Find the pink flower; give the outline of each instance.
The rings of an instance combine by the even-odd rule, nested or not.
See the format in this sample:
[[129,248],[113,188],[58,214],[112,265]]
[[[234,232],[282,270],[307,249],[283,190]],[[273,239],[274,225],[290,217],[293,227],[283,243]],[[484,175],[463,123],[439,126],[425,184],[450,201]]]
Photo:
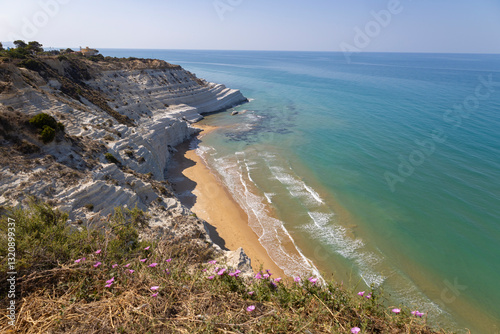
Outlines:
[[145,261],[146,263],[147,258],[143,259],[140,259],[140,261],[144,263]]
[[158,295],[158,293],[154,293],[154,295],[153,293],[151,297],[157,297]]
[[401,309],[397,308],[395,308],[391,310],[393,311],[391,312],[398,314],[401,312]]
[[360,332],[362,330],[358,327],[354,327],[351,329],[351,333],[356,334]]
[[319,280],[317,278],[311,277],[308,279],[312,284],[314,284]]
[[87,259],[84,257],[80,260],[85,261]]
[[148,246],[143,249],[145,250],[149,250],[150,248],[150,246]]
[[113,284],[114,283],[109,283],[105,285],[106,288],[110,288]]
[[265,274],[262,276],[266,279],[270,277],[270,275],[266,273],[267,274]]
[[98,261],[99,262],[96,262],[93,266],[96,268],[102,264],[102,263]]
[[80,263],[80,262],[82,259],[81,258],[74,261],[76,263]]
[[301,278],[298,276],[294,278],[294,281],[298,283],[299,282],[301,281]]
[[112,267],[113,269],[117,267],[119,265],[117,264],[113,264]]
[[101,249],[100,249],[96,251],[95,254],[100,254],[101,253]]
[[419,312],[417,311],[411,311],[411,314],[415,316],[417,316],[415,315]]
[[365,296],[365,298],[370,299],[372,295],[371,294],[367,294],[369,295]]
[[417,316],[421,318],[426,314],[419,312],[417,312],[416,315]]
[[258,272],[255,276],[256,279],[262,279],[262,275],[259,273]]
[[249,291],[248,293],[249,295],[253,295],[254,293],[254,291]]
[[167,262],[171,262],[173,260],[170,258],[165,261]]
[[159,264],[157,263],[153,263],[149,265],[149,267],[153,267],[152,268],[157,266]]
[[112,284],[115,280],[113,276],[110,280],[106,281],[107,284]]
[[129,269],[129,271],[128,269],[129,273],[132,273],[130,274],[134,273],[135,270]]
[[253,311],[254,309],[255,311],[255,306],[253,305],[249,305],[251,306],[248,306],[246,310],[249,312]]
[[128,268],[131,264],[132,263],[129,263],[123,266],[126,268]]
[[280,282],[282,278],[281,277],[279,277],[273,280],[276,282]]
[[205,268],[201,271],[206,272],[208,270]]
[[170,273],[168,269],[165,269],[166,274],[169,275]]
[[207,263],[211,264],[215,264],[218,262],[216,260],[212,260]]
[[222,275],[223,275],[226,270],[226,268],[221,269],[220,271],[218,271],[217,275],[221,276]]
[[363,296],[365,292],[366,291],[360,291],[362,292],[358,292],[359,297],[360,296]]
[[215,276],[213,275],[211,276],[210,276],[207,278],[211,280],[214,279]]
[[153,291],[155,291],[159,289],[159,286],[152,286],[150,289]]

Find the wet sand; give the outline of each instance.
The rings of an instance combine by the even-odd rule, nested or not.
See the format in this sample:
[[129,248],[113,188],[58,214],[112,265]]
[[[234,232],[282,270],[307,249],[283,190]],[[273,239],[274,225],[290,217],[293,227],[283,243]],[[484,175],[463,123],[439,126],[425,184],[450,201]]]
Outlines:
[[[242,247],[251,260],[253,271],[258,271],[261,266],[265,269],[270,269],[275,277],[285,277],[284,273],[271,259],[264,248],[260,243],[256,234],[248,225],[248,216],[235,201],[227,190],[205,164],[201,158],[196,154],[195,149],[190,149],[190,143],[184,143],[177,147],[178,152],[174,153],[173,164],[168,170],[168,178],[173,180],[174,188],[181,202],[195,213],[198,217],[207,221],[210,225],[210,235],[213,241],[223,248],[231,250],[235,250]],[[212,127],[196,125],[204,130],[198,138],[216,129]]]

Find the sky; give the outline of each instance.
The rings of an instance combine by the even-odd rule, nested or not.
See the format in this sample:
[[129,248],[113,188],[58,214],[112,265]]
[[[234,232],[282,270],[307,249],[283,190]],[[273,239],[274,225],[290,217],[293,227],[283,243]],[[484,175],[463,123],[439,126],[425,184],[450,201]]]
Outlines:
[[280,0],[62,0],[0,0],[0,41],[4,42],[19,39],[27,41],[35,40],[47,47],[60,48],[86,46],[98,48],[256,50],[388,52],[479,53],[500,53],[500,0]]

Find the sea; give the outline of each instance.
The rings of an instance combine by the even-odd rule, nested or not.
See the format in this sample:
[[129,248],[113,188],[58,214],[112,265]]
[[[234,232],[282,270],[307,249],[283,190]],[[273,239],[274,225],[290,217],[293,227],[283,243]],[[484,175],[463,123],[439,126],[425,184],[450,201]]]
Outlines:
[[104,56],[156,58],[180,65],[202,78],[240,90],[251,101],[227,111],[207,116],[201,123],[220,128],[204,137],[196,150],[249,216],[249,223],[273,260],[290,276],[333,278],[356,292],[371,289],[383,290],[388,308],[404,305],[424,313],[427,322],[461,333],[500,333],[500,55],[474,54],[363,53],[348,55],[331,52],[305,52],[103,49]]

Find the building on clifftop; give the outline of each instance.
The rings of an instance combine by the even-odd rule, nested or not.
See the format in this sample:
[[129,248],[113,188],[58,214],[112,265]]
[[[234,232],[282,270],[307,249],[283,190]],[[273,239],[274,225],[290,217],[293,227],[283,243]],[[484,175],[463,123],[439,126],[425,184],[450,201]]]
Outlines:
[[81,52],[84,56],[88,57],[96,55],[100,52],[99,51],[95,49],[91,49],[87,46],[86,48],[81,48],[80,46],[80,54]]

